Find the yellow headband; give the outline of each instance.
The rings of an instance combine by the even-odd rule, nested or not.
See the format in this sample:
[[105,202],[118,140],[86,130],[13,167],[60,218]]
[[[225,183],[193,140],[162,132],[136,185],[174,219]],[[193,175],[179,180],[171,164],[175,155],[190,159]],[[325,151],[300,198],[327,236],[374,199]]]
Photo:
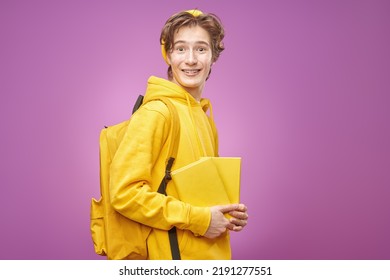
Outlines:
[[[192,10],[187,10],[186,12],[193,15],[194,17],[198,17],[198,16],[203,14],[204,13],[199,10],[196,9]],[[167,58],[167,54],[166,52],[164,42],[161,46],[161,49],[162,55],[166,63],[169,65]]]

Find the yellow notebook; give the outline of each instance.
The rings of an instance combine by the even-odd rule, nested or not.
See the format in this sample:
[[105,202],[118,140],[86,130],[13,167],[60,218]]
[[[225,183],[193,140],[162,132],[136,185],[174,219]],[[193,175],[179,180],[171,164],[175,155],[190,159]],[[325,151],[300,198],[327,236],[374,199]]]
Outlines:
[[172,179],[180,200],[191,204],[195,206],[209,206],[229,204],[239,202],[240,188],[241,158],[229,157],[202,157],[197,161],[176,170],[172,171]]

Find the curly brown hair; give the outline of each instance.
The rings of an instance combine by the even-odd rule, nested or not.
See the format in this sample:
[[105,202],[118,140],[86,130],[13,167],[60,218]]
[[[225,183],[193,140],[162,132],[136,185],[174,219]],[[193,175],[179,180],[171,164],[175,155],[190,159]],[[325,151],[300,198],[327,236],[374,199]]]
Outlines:
[[[169,53],[171,51],[174,41],[174,35],[178,32],[180,28],[185,27],[190,27],[199,26],[206,30],[210,36],[211,41],[212,57],[212,62],[216,62],[224,49],[224,45],[222,41],[225,35],[224,29],[220,20],[215,14],[209,13],[201,13],[198,15],[196,15],[187,11],[183,11],[175,14],[170,17],[166,22],[161,32],[160,39],[160,43],[164,48],[166,53]],[[171,81],[172,77],[172,70],[170,65],[168,71],[168,77]]]

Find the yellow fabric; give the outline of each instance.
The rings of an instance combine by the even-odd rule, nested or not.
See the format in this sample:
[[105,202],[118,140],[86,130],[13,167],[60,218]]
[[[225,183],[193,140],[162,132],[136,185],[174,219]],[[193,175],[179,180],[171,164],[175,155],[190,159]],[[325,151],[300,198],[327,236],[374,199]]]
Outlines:
[[172,180],[180,200],[196,206],[208,206],[230,204],[239,202],[240,174],[241,158],[211,157],[202,157],[197,161],[172,172]]
[[[149,102],[143,106],[133,115],[124,137],[112,162],[110,171],[111,199],[113,207],[124,216],[152,228],[147,240],[149,259],[171,259],[171,254],[167,231],[174,226],[177,226],[178,241],[182,259],[231,259],[229,236],[228,232],[217,238],[212,240],[202,237],[208,229],[211,216],[209,208],[190,205],[177,199],[178,195],[170,182],[167,188],[167,197],[156,192],[163,177],[170,140],[168,136],[170,116],[167,107],[159,101],[147,101],[160,96],[169,97],[176,109],[180,119],[180,139],[177,156],[173,168],[175,170],[199,159],[204,151],[207,156],[217,156],[217,136],[214,125],[201,107],[209,108],[210,104],[206,98],[197,102],[191,95],[178,85],[161,78],[149,77],[144,102]],[[202,147],[199,147],[197,137],[194,133],[194,124],[196,128]],[[190,107],[187,103],[187,98],[190,102]],[[190,110],[193,116],[193,122],[190,114]]]
[[186,12],[191,14],[196,17],[198,17],[198,16],[203,14],[203,12],[197,9],[193,9],[191,10],[187,10]]
[[[117,213],[110,204],[109,197],[109,169],[113,155],[115,154],[118,144],[122,138],[129,121],[126,121],[119,124],[103,129],[100,134],[100,188],[101,196],[99,200],[92,199],[91,205],[90,218],[91,223],[90,226],[95,252],[100,255],[105,256],[109,259],[145,259],[147,256],[146,239],[150,232],[150,228],[130,220]],[[132,233],[130,236],[128,232]]]
[[[196,9],[192,10],[187,10],[186,12],[191,14],[195,17],[199,17],[198,16],[203,14],[204,13],[199,10]],[[168,64],[169,64],[167,58],[167,54],[165,49],[165,45],[163,43],[161,46],[161,50],[164,61]]]
[[[148,255],[147,252],[146,240],[150,232],[151,228],[126,218],[120,214],[112,207],[110,199],[110,169],[111,163],[122,140],[129,124],[129,119],[124,122],[102,129],[100,136],[100,190],[101,196],[99,200],[92,199],[91,203],[90,222],[90,226],[95,252],[100,255],[105,256],[109,259],[146,259]],[[158,100],[163,102],[169,110],[171,118],[170,129],[170,145],[168,155],[175,158],[177,153],[177,148],[180,137],[179,132],[180,128],[179,123],[179,117],[173,104],[166,98],[161,97]]]

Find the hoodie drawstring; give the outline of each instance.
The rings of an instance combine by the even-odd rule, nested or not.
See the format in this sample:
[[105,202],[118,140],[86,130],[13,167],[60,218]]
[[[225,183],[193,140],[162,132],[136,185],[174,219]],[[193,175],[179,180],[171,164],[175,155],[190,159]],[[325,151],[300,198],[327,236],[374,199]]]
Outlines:
[[214,121],[212,105],[208,99],[203,99],[201,100],[201,104],[203,111],[206,113],[209,109],[209,114],[208,118],[213,134],[214,138],[215,152],[215,156],[219,156],[218,143],[218,135],[215,123]]

